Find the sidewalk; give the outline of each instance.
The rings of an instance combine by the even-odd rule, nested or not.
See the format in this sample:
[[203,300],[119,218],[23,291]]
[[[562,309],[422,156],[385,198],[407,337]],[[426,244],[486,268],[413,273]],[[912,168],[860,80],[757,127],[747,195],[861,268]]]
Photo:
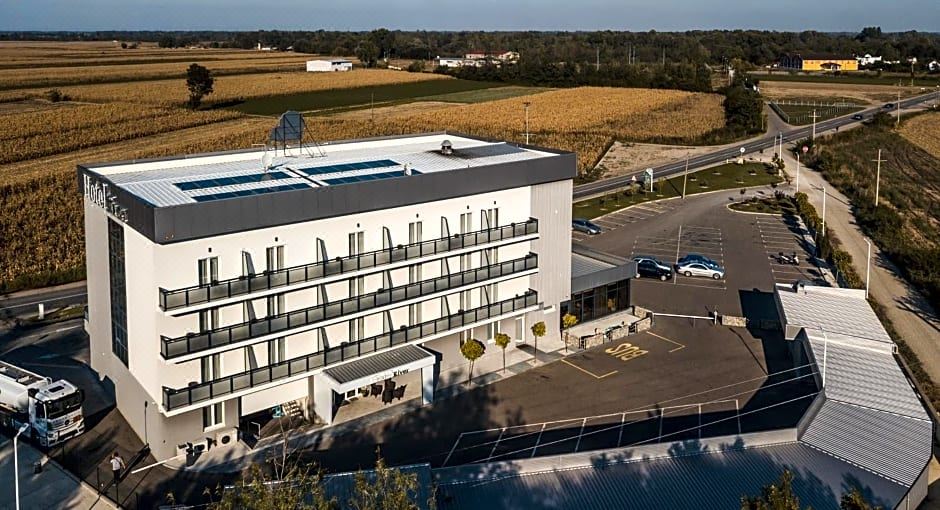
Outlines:
[[[885,307],[886,313],[897,331],[918,357],[924,369],[934,382],[940,382],[940,321],[936,312],[924,297],[899,276],[893,264],[884,257],[878,247],[872,242],[871,257],[870,295]],[[826,226],[833,231],[846,251],[852,256],[854,268],[864,280],[866,273],[867,245],[863,234],[857,226],[849,200],[835,188],[827,183],[818,172],[800,167],[800,191],[807,194],[810,202],[822,216],[822,186],[826,186]],[[796,160],[785,154],[788,172],[795,178]]]
[[[24,441],[18,441],[20,505],[21,510],[58,508],[79,509],[113,509],[118,508],[109,500],[98,495],[94,489],[76,478],[54,462],[47,462],[39,474],[33,474],[33,465],[44,457],[41,452]],[[0,498],[0,510],[15,509],[13,473],[14,464],[12,439],[0,435],[0,478],[4,485],[3,493],[5,497]]]

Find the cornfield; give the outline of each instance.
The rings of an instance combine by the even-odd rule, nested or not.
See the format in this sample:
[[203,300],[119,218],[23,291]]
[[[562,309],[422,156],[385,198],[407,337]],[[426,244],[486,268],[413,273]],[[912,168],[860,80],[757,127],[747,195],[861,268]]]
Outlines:
[[901,128],[900,132],[906,139],[929,153],[935,157],[940,158],[940,112],[933,112],[914,117],[904,122]]
[[[342,73],[273,73],[220,76],[215,79],[214,92],[205,98],[207,103],[219,103],[251,98],[313,91],[405,83],[452,78],[447,76],[425,73],[411,73],[388,70],[356,70]],[[73,100],[92,102],[106,102],[119,101],[154,105],[179,106],[186,100],[186,87],[184,78],[164,80],[141,81],[57,87]],[[0,91],[0,102],[20,100],[31,97],[40,97],[48,90],[44,88],[32,88]]]
[[113,104],[86,105],[35,112],[6,115],[0,131],[0,163],[11,163],[105,144],[200,125],[213,123],[238,117],[238,113],[225,110],[203,111],[194,112],[175,108],[161,108],[115,103]]

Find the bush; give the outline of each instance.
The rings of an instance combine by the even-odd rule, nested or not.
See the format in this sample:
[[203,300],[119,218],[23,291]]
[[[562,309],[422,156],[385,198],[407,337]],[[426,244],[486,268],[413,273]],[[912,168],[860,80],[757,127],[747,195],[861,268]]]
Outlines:
[[54,103],[62,101],[66,101],[69,100],[69,97],[61,92],[59,89],[51,89],[47,91],[46,90],[45,95],[46,99]]
[[416,60],[412,62],[406,67],[408,72],[425,72],[425,62],[421,60]]

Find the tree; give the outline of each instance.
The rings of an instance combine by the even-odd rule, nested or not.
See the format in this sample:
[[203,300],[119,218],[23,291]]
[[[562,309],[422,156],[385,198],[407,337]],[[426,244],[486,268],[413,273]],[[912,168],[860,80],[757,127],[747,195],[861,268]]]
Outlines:
[[416,60],[407,66],[407,71],[412,72],[423,72],[425,69],[425,62],[422,60]]
[[[207,510],[234,510],[248,508],[256,510],[273,510],[302,508],[320,510],[335,509],[335,501],[326,497],[321,484],[322,478],[320,472],[312,472],[296,463],[292,463],[286,473],[280,477],[267,476],[260,464],[252,464],[248,475],[235,483],[232,489],[226,490],[220,485],[213,491],[207,489],[203,492],[211,498]],[[168,499],[173,497],[169,494]]]
[[780,479],[777,483],[769,485],[762,488],[762,494],[758,497],[753,497],[743,496],[741,499],[741,510],[801,510],[799,499],[794,493],[792,485],[793,475],[789,470],[785,470]]
[[472,378],[472,373],[474,362],[484,354],[485,349],[482,343],[475,339],[467,339],[460,347],[460,351],[462,354],[470,363],[468,375],[468,386],[470,385]]
[[379,49],[372,41],[364,40],[356,47],[355,53],[357,57],[366,67],[371,68],[376,66],[377,61],[379,54]]
[[173,36],[169,35],[164,35],[158,42],[158,46],[161,48],[172,48],[176,47],[176,41]]
[[853,487],[852,491],[843,495],[840,501],[840,508],[843,510],[882,510],[882,507],[878,506],[874,507],[867,502],[857,487]]
[[[416,510],[423,507],[414,500],[420,489],[416,473],[404,473],[398,469],[387,467],[383,459],[379,456],[374,470],[368,473],[358,472],[355,478],[355,489],[347,504],[342,507],[358,510]],[[435,508],[435,501],[433,493],[429,496],[427,508]]]
[[564,329],[566,334],[565,342],[566,348],[567,352],[567,333],[570,328],[574,326],[578,323],[577,317],[567,312],[562,318],[562,325]]
[[538,339],[546,334],[547,330],[545,323],[541,321],[536,323],[530,328],[535,339],[534,348],[534,359],[537,364],[537,355],[538,351],[537,347]]
[[510,342],[510,336],[504,333],[500,332],[496,334],[494,339],[496,345],[502,350],[503,364],[503,372],[505,372],[506,366],[506,349]]
[[189,93],[189,98],[187,105],[190,109],[194,110],[199,107],[204,96],[212,93],[214,80],[209,70],[198,64],[192,63],[187,70],[187,78],[186,82]]

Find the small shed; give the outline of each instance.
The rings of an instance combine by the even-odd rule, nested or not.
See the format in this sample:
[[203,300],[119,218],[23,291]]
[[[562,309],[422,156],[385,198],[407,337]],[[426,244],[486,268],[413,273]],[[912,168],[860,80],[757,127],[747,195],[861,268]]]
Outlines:
[[306,62],[306,70],[309,72],[323,72],[344,71],[348,71],[352,69],[352,61],[341,59],[335,59],[333,60],[311,60]]

